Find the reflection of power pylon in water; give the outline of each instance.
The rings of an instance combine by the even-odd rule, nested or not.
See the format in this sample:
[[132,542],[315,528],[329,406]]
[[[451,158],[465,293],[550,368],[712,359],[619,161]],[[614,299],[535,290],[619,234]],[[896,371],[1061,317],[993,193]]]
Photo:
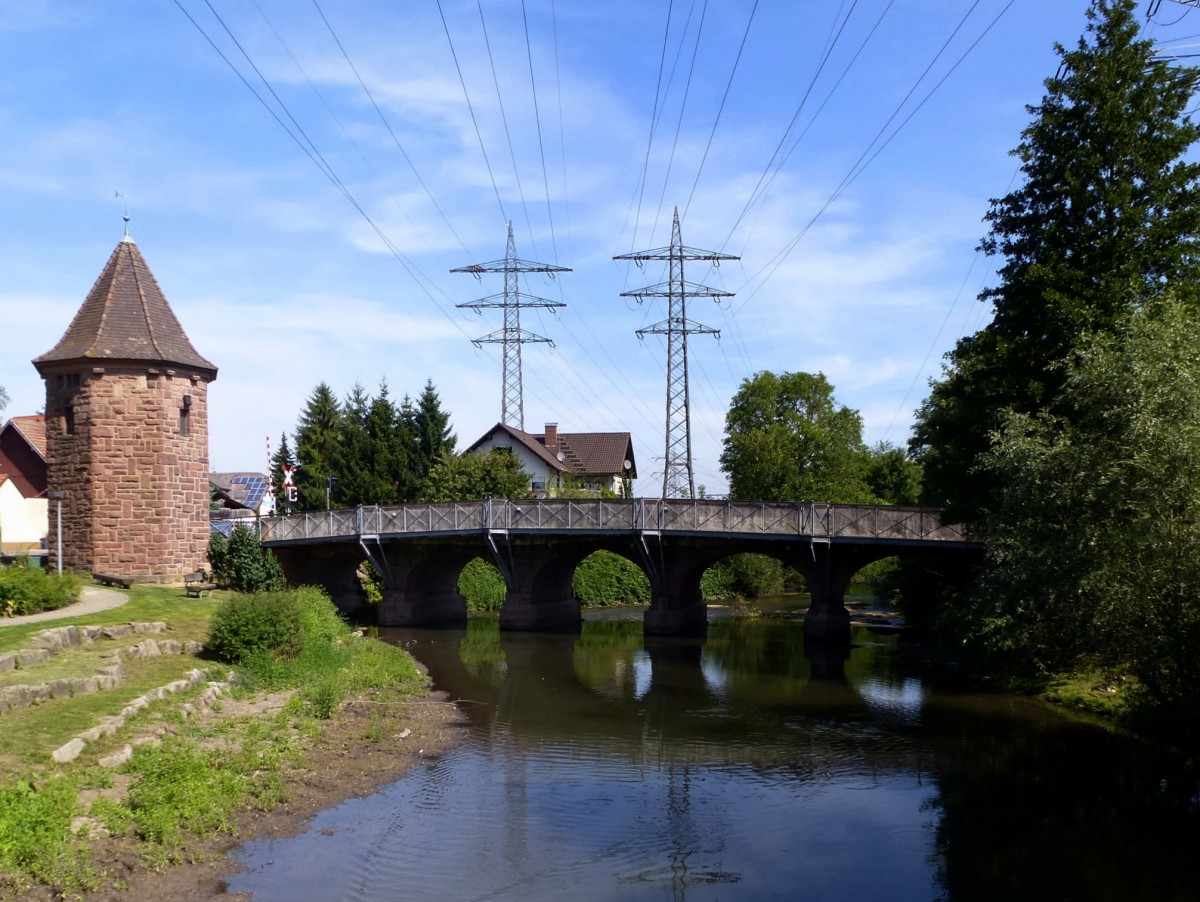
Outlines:
[[669,260],[669,277],[667,282],[636,290],[622,293],[621,297],[634,297],[640,302],[646,297],[667,297],[669,302],[667,319],[650,327],[635,332],[640,339],[649,333],[667,335],[666,448],[664,466],[663,498],[695,497],[695,490],[690,433],[690,402],[688,378],[687,335],[697,333],[719,335],[719,330],[687,321],[687,297],[733,297],[732,293],[685,281],[684,262],[736,260],[740,257],[686,247],[682,243],[678,208],[674,212],[671,245],[667,247],[617,256],[615,260],[634,260],[640,265],[647,260]]
[[467,272],[479,277],[484,272],[504,272],[504,292],[456,306],[480,311],[485,308],[501,308],[504,312],[503,328],[473,341],[476,347],[493,343],[502,345],[503,379],[501,423],[524,431],[521,344],[532,342],[554,344],[551,339],[523,330],[520,324],[520,312],[522,307],[558,308],[565,304],[528,295],[521,295],[518,274],[530,272],[554,273],[570,271],[568,268],[521,260],[516,253],[511,220],[508,224],[506,255],[500,260],[453,269],[452,273]]

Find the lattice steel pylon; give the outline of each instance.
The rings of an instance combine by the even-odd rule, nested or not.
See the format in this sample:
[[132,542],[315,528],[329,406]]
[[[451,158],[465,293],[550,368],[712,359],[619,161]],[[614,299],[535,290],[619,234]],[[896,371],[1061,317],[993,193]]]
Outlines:
[[636,290],[622,293],[621,297],[635,297],[640,302],[647,297],[668,297],[669,306],[667,319],[648,328],[636,330],[639,339],[648,334],[663,334],[667,336],[667,391],[663,498],[695,497],[695,490],[690,431],[690,400],[688,374],[687,335],[692,334],[712,334],[719,337],[719,330],[687,321],[687,301],[688,297],[732,298],[733,293],[686,281],[684,277],[684,261],[713,261],[717,266],[722,261],[741,259],[735,256],[687,247],[682,244],[678,209],[675,207],[670,247],[616,256],[614,260],[634,260],[640,265],[647,260],[669,260],[669,277],[667,282]]
[[547,343],[554,346],[551,339],[523,330],[520,323],[521,308],[558,308],[566,304],[520,293],[519,274],[531,272],[548,273],[552,279],[557,272],[570,272],[569,268],[522,260],[517,257],[511,220],[508,225],[506,256],[501,260],[452,269],[451,273],[471,273],[479,279],[484,272],[504,272],[504,292],[455,306],[474,310],[478,313],[485,308],[501,308],[504,312],[503,328],[472,341],[478,348],[485,344],[502,344],[503,381],[501,423],[524,431],[523,388],[521,345],[525,343]]

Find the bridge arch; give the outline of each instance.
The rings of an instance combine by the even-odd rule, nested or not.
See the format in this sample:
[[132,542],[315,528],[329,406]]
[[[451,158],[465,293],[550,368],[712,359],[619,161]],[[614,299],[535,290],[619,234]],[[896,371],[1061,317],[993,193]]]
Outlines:
[[901,507],[690,500],[585,500],[549,499],[538,501],[490,501],[366,508],[264,520],[264,543],[292,560],[286,572],[315,573],[338,600],[358,593],[352,574],[364,555],[381,570],[386,588],[378,616],[383,625],[414,625],[466,618],[466,604],[456,585],[459,572],[473,557],[487,555],[505,576],[507,595],[500,626],[507,630],[552,629],[579,624],[579,605],[571,590],[571,578],[580,561],[597,549],[612,550],[641,564],[651,583],[651,602],[643,622],[647,634],[674,635],[705,632],[708,613],[699,587],[703,573],[715,561],[737,552],[765,553],[799,569],[806,576],[813,600],[805,625],[810,637],[848,640],[850,619],[842,600],[850,578],[866,563],[898,553],[915,553],[979,557],[982,547],[951,526],[942,525],[939,511]]

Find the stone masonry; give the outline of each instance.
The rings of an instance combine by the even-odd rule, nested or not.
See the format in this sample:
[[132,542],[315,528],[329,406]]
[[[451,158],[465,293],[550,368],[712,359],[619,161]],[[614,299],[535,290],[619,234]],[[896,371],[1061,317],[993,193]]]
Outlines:
[[[115,251],[59,345],[33,362],[46,382],[46,424],[49,491],[62,493],[64,569],[120,575],[148,582],[174,581],[203,564],[209,534],[208,383],[216,378],[216,368],[193,349],[136,246],[126,238]],[[51,561],[57,561],[56,507],[51,501]]]

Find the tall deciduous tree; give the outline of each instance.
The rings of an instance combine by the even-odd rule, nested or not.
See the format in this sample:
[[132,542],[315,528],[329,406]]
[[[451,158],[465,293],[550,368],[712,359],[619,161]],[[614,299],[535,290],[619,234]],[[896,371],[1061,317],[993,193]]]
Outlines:
[[961,340],[949,355],[946,372],[918,413],[912,447],[924,465],[927,501],[949,505],[958,519],[974,520],[996,502],[997,474],[980,464],[1007,409],[1027,414],[1057,412],[1071,351],[1093,334],[1111,331],[1124,316],[1166,285],[1192,293],[1200,280],[1195,236],[1200,233],[1200,165],[1183,158],[1200,133],[1185,113],[1198,84],[1197,71],[1156,61],[1152,43],[1140,38],[1134,0],[1097,0],[1088,12],[1087,32],[1074,49],[1056,48],[1063,61],[1058,74],[1047,80],[1043,102],[1028,109],[1033,118],[1014,154],[1021,160],[1022,186],[992,203],[986,219],[992,229],[980,246],[985,253],[1003,257],[999,284],[980,295],[994,306],[994,320],[982,330]]
[[487,498],[523,499],[530,497],[530,476],[523,469],[517,457],[509,451],[494,449],[486,455],[471,453],[460,455],[447,454],[432,468],[423,488],[422,501],[443,501],[476,500]]
[[729,477],[730,497],[749,500],[786,501],[859,502],[870,497],[864,478],[865,447],[862,440],[862,423],[858,412],[836,403],[832,387],[823,374],[762,372],[744,381],[732,400],[727,416],[721,468]]
[[1005,484],[996,509],[983,524],[991,561],[982,586],[964,616],[970,622],[960,632],[1025,669],[1052,671],[1070,668],[1083,661],[1130,669],[1156,701],[1179,709],[1200,732],[1200,705],[1196,693],[1200,668],[1200,472],[1200,313],[1170,296],[1135,312],[1120,333],[1095,335],[1066,370],[1059,407],[1064,415],[1010,413],[987,462]]
[[322,382],[312,392],[301,415],[295,436],[295,451],[299,468],[295,475],[299,498],[295,510],[323,510],[326,504],[326,478],[332,474],[341,434],[341,410],[336,397],[328,384]]

